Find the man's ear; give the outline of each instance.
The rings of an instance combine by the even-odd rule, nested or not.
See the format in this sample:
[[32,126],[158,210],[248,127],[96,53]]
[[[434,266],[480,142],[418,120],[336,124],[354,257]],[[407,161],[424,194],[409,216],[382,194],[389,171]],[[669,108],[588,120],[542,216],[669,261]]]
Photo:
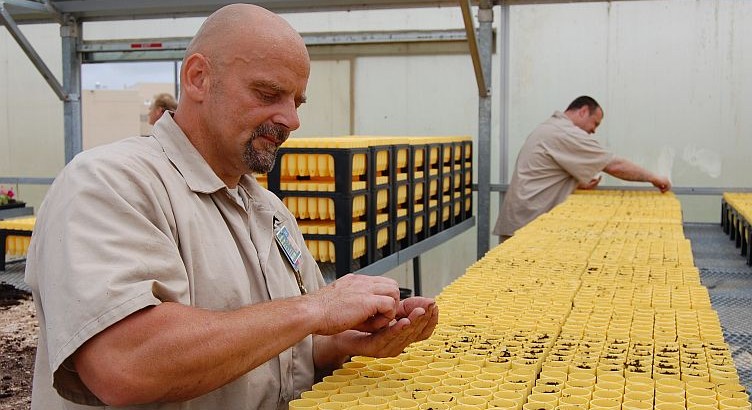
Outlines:
[[196,101],[203,101],[208,91],[209,81],[209,66],[207,58],[201,54],[195,53],[190,56],[185,60],[182,72],[181,79],[184,92],[187,97]]

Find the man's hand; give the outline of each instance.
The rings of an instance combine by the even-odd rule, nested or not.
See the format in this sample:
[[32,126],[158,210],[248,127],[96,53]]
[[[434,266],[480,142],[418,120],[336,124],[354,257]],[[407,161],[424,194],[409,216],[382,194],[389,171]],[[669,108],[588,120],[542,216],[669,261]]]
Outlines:
[[315,329],[314,334],[331,335],[352,329],[364,332],[377,332],[389,325],[392,320],[398,317],[400,304],[398,283],[392,279],[379,276],[371,276],[349,274],[307,296],[313,302],[311,308],[318,319],[313,325]]
[[665,177],[659,176],[650,181],[652,182],[651,183],[663,193],[664,193],[670,190],[672,185],[669,179]]
[[386,327],[376,332],[369,333],[353,330],[347,331],[335,336],[342,351],[346,351],[351,355],[361,355],[373,357],[390,357],[398,355],[410,344],[430,337],[438,321],[438,309],[433,299],[418,297],[414,297],[403,300],[399,303],[394,320]]
[[596,188],[600,182],[602,178],[601,176],[598,176],[598,178],[594,178],[589,181],[588,183],[580,184],[578,185],[578,189],[587,190],[591,190]]

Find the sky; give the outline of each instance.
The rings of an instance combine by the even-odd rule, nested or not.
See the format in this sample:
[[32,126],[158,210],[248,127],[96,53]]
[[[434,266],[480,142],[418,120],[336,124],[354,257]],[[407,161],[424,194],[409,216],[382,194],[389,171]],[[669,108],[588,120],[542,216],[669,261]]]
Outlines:
[[173,83],[175,64],[171,62],[132,62],[127,63],[108,63],[86,64],[82,65],[82,89],[109,89],[114,90],[128,88],[138,83]]

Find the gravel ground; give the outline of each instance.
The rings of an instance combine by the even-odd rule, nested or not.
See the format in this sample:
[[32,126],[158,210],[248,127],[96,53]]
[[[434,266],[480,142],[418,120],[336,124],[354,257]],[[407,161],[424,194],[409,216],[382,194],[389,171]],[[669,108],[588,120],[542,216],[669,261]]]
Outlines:
[[30,409],[32,380],[38,328],[34,305],[29,294],[4,283],[0,283],[0,376],[0,410],[17,410]]

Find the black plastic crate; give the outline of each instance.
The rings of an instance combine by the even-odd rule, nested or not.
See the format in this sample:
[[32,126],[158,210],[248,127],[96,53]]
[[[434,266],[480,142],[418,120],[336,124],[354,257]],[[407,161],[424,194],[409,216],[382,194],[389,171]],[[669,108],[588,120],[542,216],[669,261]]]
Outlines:
[[472,215],[473,207],[472,208],[473,200],[472,188],[469,187],[465,189],[462,202],[462,207],[461,214],[462,212],[461,220],[471,219]]
[[411,156],[411,148],[409,144],[404,143],[402,144],[395,144],[391,145],[392,157],[391,162],[393,165],[392,175],[395,177],[391,181],[393,184],[408,180],[408,176],[412,173],[412,169],[414,166]]
[[427,177],[429,173],[428,171],[429,167],[428,148],[425,143],[418,143],[412,140],[409,147],[408,166],[408,178],[412,180],[421,180]]
[[[373,211],[370,199],[371,192],[363,192],[353,195],[343,195],[335,193],[322,192],[288,191],[275,192],[298,221],[310,220],[315,221],[333,221],[336,227],[335,235],[348,236],[352,234],[352,222],[365,222],[367,230]],[[342,217],[349,214],[350,218]],[[303,204],[304,208],[299,205]]]
[[442,230],[441,217],[441,208],[438,204],[438,201],[430,200],[428,206],[425,211],[425,223],[427,223],[428,235],[426,236],[431,236],[437,234]]
[[449,195],[444,195],[442,203],[441,208],[440,230],[446,229],[455,225],[455,205],[457,201]]
[[[319,264],[331,264],[335,266],[336,277],[341,277],[373,262],[373,256],[369,249],[371,246],[372,236],[369,230],[363,230],[349,236],[345,236],[314,234],[304,234],[306,245]],[[329,256],[328,261],[321,258],[321,249],[315,249],[312,241],[316,241],[316,247],[326,246],[330,249],[327,252]]]
[[[275,193],[282,191],[282,184],[296,183],[303,184],[323,184],[330,185],[333,180],[334,184],[326,191],[347,195],[365,191],[378,179],[374,167],[373,151],[369,147],[355,148],[283,148],[279,149],[278,158],[273,169],[266,176],[268,189]],[[304,162],[306,166],[306,171],[297,173]],[[304,190],[311,192],[322,192],[318,189]],[[296,163],[294,170],[289,164]],[[315,168],[316,173],[309,172]],[[301,188],[296,191],[305,191]]]
[[425,144],[426,152],[426,163],[427,173],[424,175],[427,177],[432,177],[440,175],[443,170],[444,165],[443,160],[443,148],[442,143],[438,142],[428,142]]
[[368,148],[369,152],[368,161],[369,168],[374,172],[368,172],[368,189],[372,189],[389,185],[391,185],[396,178],[396,167],[392,152],[393,145],[375,145]]
[[369,251],[372,257],[370,262],[374,262],[384,257],[391,255],[397,250],[395,247],[396,243],[395,238],[394,226],[385,214],[382,214],[379,222],[371,232],[372,239],[371,242],[371,248]]
[[32,230],[4,229],[0,229],[0,271],[4,271],[6,263],[6,256],[7,248],[6,244],[9,237],[32,237]]
[[413,221],[406,213],[400,213],[394,220],[395,231],[394,234],[394,250],[397,251],[401,250],[413,244],[413,241],[415,237],[412,231]]

